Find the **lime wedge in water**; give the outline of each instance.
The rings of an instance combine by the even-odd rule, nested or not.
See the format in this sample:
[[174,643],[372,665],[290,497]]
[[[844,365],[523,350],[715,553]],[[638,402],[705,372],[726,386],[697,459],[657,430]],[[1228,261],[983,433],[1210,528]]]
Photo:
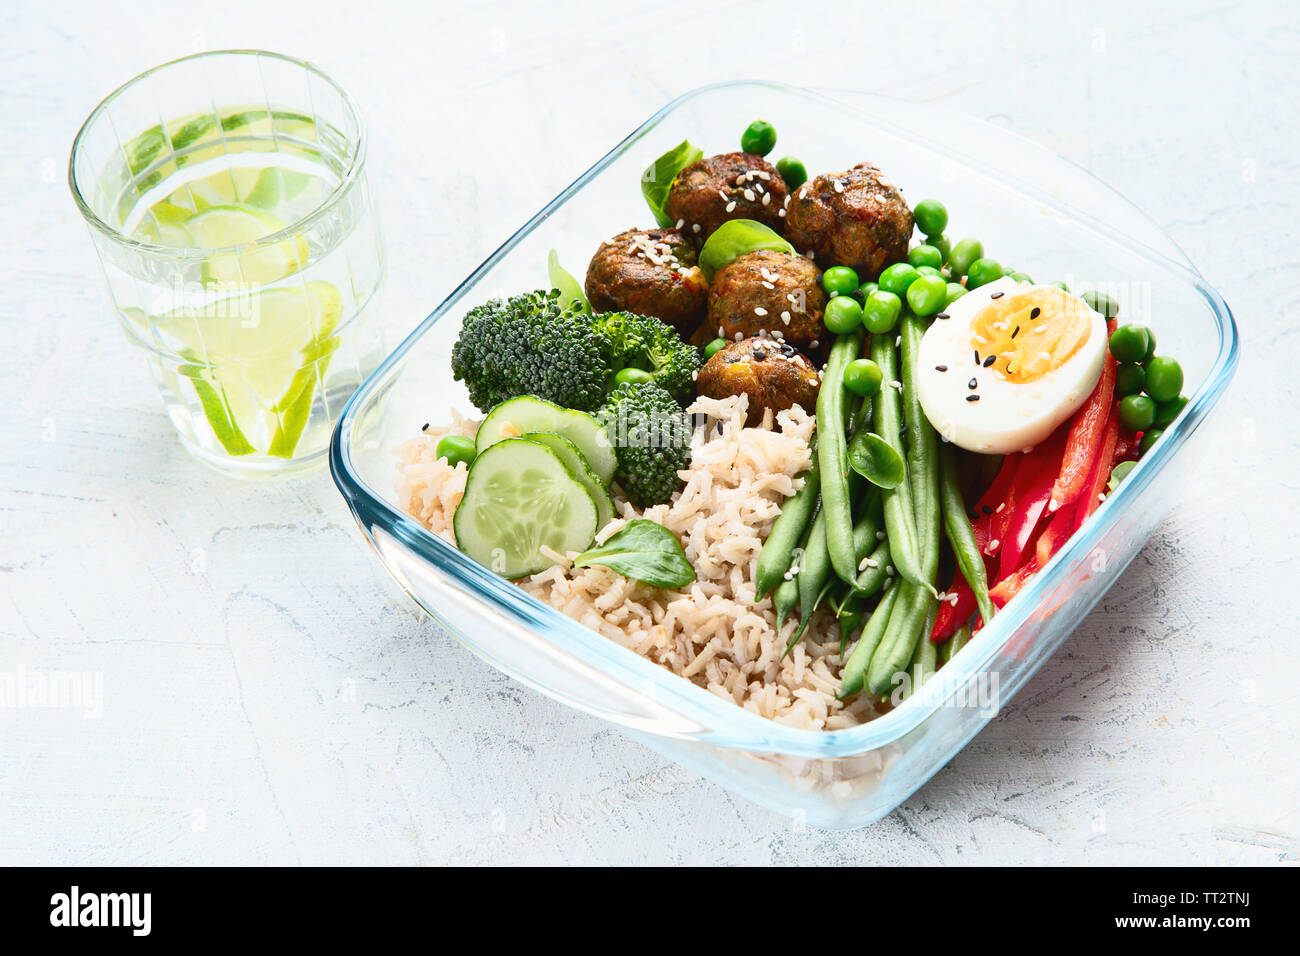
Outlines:
[[342,315],[342,302],[337,287],[325,281],[312,281],[299,288],[279,288],[218,300],[199,309],[182,309],[152,319],[157,330],[176,344],[177,350],[188,362],[179,371],[193,382],[207,418],[222,446],[233,456],[259,451],[280,457],[291,458],[308,419],[318,381],[322,380],[339,340],[334,334]]
[[[300,236],[241,252],[214,256],[202,264],[202,277],[205,284],[231,284],[266,285],[297,271],[307,264],[309,252],[305,236]],[[285,228],[285,224],[273,214],[252,206],[231,204],[214,206],[190,218],[184,226],[198,248],[220,248],[252,243]]]

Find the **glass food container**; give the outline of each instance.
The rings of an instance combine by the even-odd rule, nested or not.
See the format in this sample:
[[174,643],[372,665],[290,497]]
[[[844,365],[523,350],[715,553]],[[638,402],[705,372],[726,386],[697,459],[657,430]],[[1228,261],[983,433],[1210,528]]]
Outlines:
[[[732,83],[698,89],[666,105],[553,200],[467,278],[364,383],[341,416],[331,447],[332,475],[382,562],[409,595],[474,652],[514,678],[562,702],[609,720],[667,757],[745,797],[806,824],[829,828],[863,827],[889,813],[949,761],[1062,643],[1136,555],[1179,494],[1179,478],[1195,471],[1196,431],[1221,398],[1237,364],[1237,332],[1228,307],[1163,233],[1125,200],[1079,168],[1027,141],[982,123],[941,113],[930,106],[859,94],[822,93],[768,83]],[[903,187],[910,200],[940,197],[950,208],[950,236],[977,235],[991,253],[1042,280],[1064,279],[1072,289],[1100,288],[1119,299],[1121,321],[1142,321],[1157,331],[1163,353],[1179,356],[1191,400],[1183,413],[1089,521],[1007,607],[917,693],[872,723],[831,732],[791,729],[746,711],[587,629],[485,569],[397,509],[393,448],[429,421],[447,421],[449,406],[473,412],[462,386],[453,380],[448,360],[465,311],[492,296],[545,287],[550,248],[578,276],[602,238],[653,220],[639,192],[639,177],[654,157],[687,138],[710,154],[732,149],[741,130],[757,115],[771,121],[780,134],[777,155],[796,154],[811,171],[841,169],[869,158]]]

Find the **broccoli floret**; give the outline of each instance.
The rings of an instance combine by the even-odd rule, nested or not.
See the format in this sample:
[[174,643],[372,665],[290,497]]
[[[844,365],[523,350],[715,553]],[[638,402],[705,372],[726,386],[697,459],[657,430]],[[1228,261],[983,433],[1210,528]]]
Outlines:
[[612,392],[598,415],[618,453],[619,462],[615,477],[629,501],[641,508],[667,502],[680,485],[677,472],[686,467],[690,458],[691,423],[689,418],[671,394],[655,383],[643,382],[631,384],[620,384]]
[[611,344],[614,369],[637,368],[649,373],[652,380],[681,403],[689,402],[694,393],[694,374],[701,368],[701,357],[697,348],[685,342],[674,328],[658,319],[627,312],[611,312],[591,317],[592,324]]
[[613,346],[577,304],[561,307],[557,290],[521,294],[504,301],[495,298],[466,314],[461,333],[452,351],[451,362],[455,379],[466,383],[473,405],[485,412],[501,402],[527,393],[575,410],[593,411],[601,407],[616,367],[612,364]]

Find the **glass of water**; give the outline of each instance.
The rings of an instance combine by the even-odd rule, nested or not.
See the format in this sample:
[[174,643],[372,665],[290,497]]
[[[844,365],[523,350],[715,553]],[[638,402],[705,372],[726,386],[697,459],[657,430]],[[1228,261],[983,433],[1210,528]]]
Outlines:
[[130,340],[142,349],[182,443],[199,460],[238,477],[269,477],[302,470],[324,460],[334,422],[349,397],[385,354],[373,317],[386,272],[384,246],[365,174],[366,137],[356,104],[338,84],[309,63],[263,51],[225,51],[193,55],[155,68],[126,83],[96,107],[75,138],[69,169],[70,189],[90,229],[115,309]]

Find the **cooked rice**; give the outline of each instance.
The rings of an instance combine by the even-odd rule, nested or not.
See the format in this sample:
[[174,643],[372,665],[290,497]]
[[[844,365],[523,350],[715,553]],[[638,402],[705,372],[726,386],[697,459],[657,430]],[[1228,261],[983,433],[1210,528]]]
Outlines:
[[[571,565],[572,555],[553,555],[555,566],[517,582],[526,591],[587,626],[705,688],[767,718],[789,726],[814,729],[841,729],[876,717],[874,701],[865,694],[846,704],[835,699],[840,685],[839,630],[828,613],[819,611],[802,639],[783,661],[781,657],[798,623],[790,619],[778,630],[770,596],[756,602],[754,581],[759,552],[784,499],[802,486],[801,474],[809,467],[815,418],[797,406],[772,418],[769,411],[761,427],[745,428],[748,399],[744,395],[721,399],[699,398],[690,410],[709,419],[708,427],[695,430],[690,467],[679,474],[686,484],[670,503],[640,510],[617,498],[620,516],[600,531],[598,542],[608,538],[637,516],[660,522],[679,538],[698,579],[686,590],[660,590],[598,566],[576,570]],[[478,424],[456,415],[448,426],[427,429],[395,450],[399,461],[397,488],[399,506],[453,544],[452,517],[465,489],[466,466],[452,467],[436,457],[437,439],[446,434],[473,435]]]

